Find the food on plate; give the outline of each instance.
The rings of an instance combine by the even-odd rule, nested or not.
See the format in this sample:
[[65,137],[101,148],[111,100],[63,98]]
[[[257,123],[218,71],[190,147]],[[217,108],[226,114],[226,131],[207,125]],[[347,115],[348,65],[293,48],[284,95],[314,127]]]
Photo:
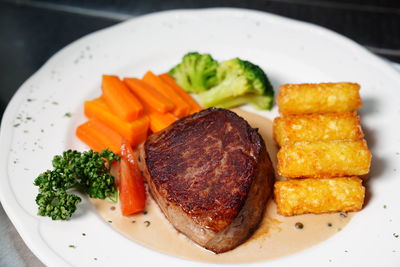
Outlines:
[[40,175],[35,179],[34,184],[39,187],[39,192],[36,198],[36,202],[38,206],[38,215],[51,217],[54,220],[65,220],[69,219],[76,209],[76,205],[81,202],[81,198],[69,191],[72,189],[78,190],[92,198],[97,198],[101,199],[110,198],[115,198],[116,190],[114,178],[110,173],[112,163],[119,160],[119,156],[108,150],[104,150],[98,153],[91,150],[86,152],[80,152],[72,150],[68,150],[61,155],[54,157],[52,162],[53,170],[48,170]]
[[[67,192],[70,188],[93,185],[85,191],[90,196],[103,198],[119,195],[120,209],[123,216],[129,216],[141,212],[145,215],[146,193],[144,178],[155,201],[165,216],[177,230],[201,246],[216,253],[222,253],[234,249],[248,239],[257,229],[263,217],[267,201],[273,192],[274,172],[264,141],[256,128],[251,127],[248,122],[233,112],[222,108],[250,104],[260,109],[271,109],[274,95],[272,86],[262,69],[250,62],[235,58],[218,63],[208,54],[203,55],[195,52],[186,54],[180,63],[167,74],[157,75],[148,70],[141,79],[103,75],[102,96],[84,103],[84,111],[89,120],[77,127],[76,135],[94,150],[81,154],[97,153],[96,170],[92,170],[94,163],[71,159],[67,172],[59,168],[43,174],[35,180],[40,192],[37,198],[39,214],[51,216],[55,219],[68,219],[75,210],[80,198]],[[274,121],[274,137],[281,147],[278,156],[278,173],[287,178],[306,178],[276,182],[274,192],[279,214],[289,216],[310,213],[318,214],[340,211],[356,211],[362,208],[365,191],[360,178],[353,176],[368,174],[371,155],[366,145],[355,109],[361,106],[357,84],[347,83],[326,83],[322,84],[281,85],[278,104],[283,116]],[[201,102],[209,109],[203,110],[187,92],[196,92]],[[118,160],[116,181],[110,173],[111,164]],[[95,180],[105,172],[106,181]],[[80,172],[96,179],[82,178]],[[65,182],[60,179],[64,174],[69,180]]]
[[78,126],[76,130],[76,135],[80,140],[86,144],[92,149],[97,152],[99,152],[106,148],[111,150],[113,152],[118,154],[120,153],[121,141],[122,136],[118,134],[118,133],[101,122],[95,119],[89,119],[88,121]]
[[[371,160],[371,154],[364,139],[359,117],[355,110],[361,107],[362,103],[359,92],[360,86],[355,83],[321,83],[317,84],[287,84],[280,86],[277,101],[281,117],[274,119],[273,133],[276,143],[281,147],[277,156],[277,170],[280,175],[291,180],[278,182],[275,186],[274,196],[278,206],[279,213],[285,216],[291,216],[306,213],[321,213],[341,211],[355,211],[361,209],[364,201],[364,189],[359,178],[347,178],[343,176],[365,175],[369,172]],[[300,180],[293,180],[298,178],[307,178]]]
[[259,109],[265,109],[269,110],[272,108],[273,96],[273,90],[272,86],[263,70],[258,66],[248,61],[242,60],[238,58],[224,61],[220,63],[217,69],[217,84],[208,90],[198,94],[200,100],[205,107],[211,107],[211,106],[227,108],[233,107],[245,104],[249,104]]
[[150,121],[150,130],[154,133],[160,131],[165,128],[167,127],[178,119],[178,118],[171,113],[170,112],[162,113],[152,109],[152,108],[145,104],[146,114],[149,117]]
[[176,117],[180,118],[188,115],[190,110],[190,106],[186,102],[169,84],[165,83],[161,78],[150,71],[148,71],[143,77],[143,81],[150,85],[166,98],[170,100],[175,106],[173,110],[171,111]]
[[[128,140],[131,145],[136,146],[142,142],[147,138],[149,126],[150,121],[148,116],[144,115],[131,122],[125,121],[113,113],[105,102],[102,97],[92,100],[84,102],[84,114],[90,119],[95,119],[103,123],[110,128],[115,130],[117,133]],[[98,151],[104,148],[103,146],[96,151]]]
[[102,95],[95,99],[84,102],[84,111],[89,120],[77,127],[76,132],[77,137],[95,151],[100,151],[103,149],[108,148],[116,153],[120,153],[121,141],[120,141],[123,136],[132,146],[136,146],[144,141],[148,137],[149,131],[157,132],[165,128],[175,121],[179,118],[193,113],[202,109],[168,74],[156,75],[149,70],[145,75],[142,80],[135,78],[125,78],[122,82],[117,76],[109,75],[103,75],[102,80]]
[[361,107],[362,101],[359,92],[360,86],[355,83],[320,83],[316,84],[285,84],[280,86],[278,95],[276,101],[279,107],[279,111],[282,115],[293,114],[318,113],[339,112],[348,112],[356,110]]
[[121,148],[121,157],[118,172],[118,178],[117,182],[119,194],[119,199],[122,215],[125,216],[131,215],[143,211],[145,208],[145,204],[146,196],[143,178],[140,172],[138,165],[137,158],[134,154],[133,150],[130,144],[123,138]]
[[[188,115],[201,109],[199,105],[181,88],[174,81],[168,74],[156,75],[149,70],[141,80],[134,78],[126,78],[121,81],[117,76],[109,75],[102,75],[102,93],[100,97],[84,102],[84,112],[88,120],[76,128],[76,136],[96,152],[108,149],[122,157],[121,162],[118,166],[118,188],[120,200],[121,211],[124,217],[144,210],[145,200],[145,191],[142,177],[133,154],[133,149],[146,139],[150,131],[157,132],[167,127],[181,117]],[[81,199],[58,191],[39,198],[42,204],[55,198],[70,202],[78,203]],[[67,213],[61,219],[66,219],[75,209],[75,205],[71,205]]]
[[237,58],[235,58],[217,63],[209,54],[200,54],[195,52],[186,54],[178,65],[171,69],[169,73],[182,88],[189,92],[197,93],[202,104],[206,107],[213,107],[229,108],[246,104],[252,105],[258,109],[263,109],[270,110],[272,106],[274,92],[271,84],[263,70],[258,66],[248,61]]
[[264,212],[266,202],[270,196],[274,177],[274,172],[262,137],[243,119],[231,111],[214,108],[210,108],[180,119],[162,131],[151,135],[140,149],[140,167],[149,186],[151,194],[165,215],[175,228],[200,245],[216,253],[220,253],[233,249],[242,243],[256,230]]
[[166,73],[159,75],[160,78],[177,92],[186,102],[186,103],[190,105],[190,114],[197,112],[203,109],[190,95],[179,86],[171,76]]
[[280,175],[289,178],[293,178],[312,177],[316,178],[361,175],[366,175],[369,171],[371,159],[371,154],[368,148],[365,140],[337,140],[333,141],[320,141],[308,142],[302,141],[282,146],[277,155],[278,161],[277,170]]
[[123,120],[130,122],[138,118],[143,112],[143,107],[139,101],[134,95],[130,93],[128,88],[126,86],[117,76],[107,75],[103,75],[102,86],[103,98],[112,111],[119,117]]
[[343,140],[347,139],[351,140],[355,140],[363,138],[363,133],[360,124],[359,116],[354,112],[339,112],[341,113],[312,114],[290,115],[275,118],[273,128],[274,138],[279,146],[294,142],[303,141],[335,140]]
[[213,86],[217,83],[217,78],[216,74],[218,65],[218,62],[212,58],[211,54],[201,54],[197,52],[191,52],[184,55],[180,63],[175,66],[170,70],[168,74],[183,88],[188,92],[195,93],[199,93],[207,90]]
[[327,178],[315,179],[311,178],[281,181],[277,181],[274,186],[274,194],[278,209],[278,214],[285,216],[290,216],[311,213],[317,214],[333,212],[344,212],[357,211],[362,208],[364,201],[365,189],[362,185],[362,180],[357,177],[341,177],[339,178]]
[[174,103],[167,98],[154,88],[143,81],[139,79],[135,78],[124,78],[123,82],[124,81],[135,95],[142,99],[140,100],[155,110],[161,113],[172,111],[175,107]]

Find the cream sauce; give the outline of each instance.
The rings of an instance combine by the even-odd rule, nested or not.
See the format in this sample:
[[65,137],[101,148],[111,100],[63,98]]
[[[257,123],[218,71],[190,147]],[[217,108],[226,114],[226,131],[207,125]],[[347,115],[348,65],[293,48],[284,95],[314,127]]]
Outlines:
[[[311,214],[289,217],[284,217],[277,214],[275,202],[271,199],[267,204],[265,214],[259,228],[248,241],[231,251],[217,255],[200,247],[183,235],[175,230],[162,213],[153,199],[148,195],[146,206],[146,213],[126,217],[122,216],[119,207],[106,201],[93,199],[91,200],[100,215],[114,228],[131,239],[152,249],[174,256],[198,261],[220,263],[242,263],[260,261],[281,257],[295,253],[324,241],[342,229],[351,219],[352,213],[344,216],[337,213],[318,215]],[[239,109],[233,109],[236,113],[246,119],[253,128],[258,128],[261,135],[264,139],[274,167],[276,166],[276,159],[277,149],[272,137],[272,121],[268,119],[255,114],[246,112]],[[299,222],[303,224],[303,228],[299,229],[294,226]]]

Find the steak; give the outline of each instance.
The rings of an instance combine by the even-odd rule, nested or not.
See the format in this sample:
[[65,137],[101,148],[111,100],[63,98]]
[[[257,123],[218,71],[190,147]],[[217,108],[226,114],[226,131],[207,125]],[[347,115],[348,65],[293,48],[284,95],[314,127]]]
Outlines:
[[245,120],[229,110],[214,108],[210,108],[181,119],[165,129],[150,136],[140,149],[140,167],[149,186],[151,194],[167,218],[176,229],[203,247],[216,253],[226,252],[236,247],[248,239],[257,228],[263,215],[266,203],[270,196],[274,175],[273,168],[263,140],[256,129],[251,128]]

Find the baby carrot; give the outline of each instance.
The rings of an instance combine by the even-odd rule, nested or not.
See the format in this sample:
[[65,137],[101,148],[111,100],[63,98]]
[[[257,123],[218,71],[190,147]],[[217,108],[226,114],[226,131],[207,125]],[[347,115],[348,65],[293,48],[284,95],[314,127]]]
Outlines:
[[134,120],[140,116],[143,112],[143,107],[139,101],[135,96],[117,76],[103,75],[102,86],[103,95],[104,99],[112,111],[119,117],[123,120],[130,122]]
[[105,125],[95,119],[91,119],[77,127],[76,132],[77,137],[95,151],[98,152],[106,148],[110,149],[113,153],[120,153],[121,141],[121,136],[113,130],[109,128]]
[[131,145],[135,146],[142,142],[146,139],[148,131],[149,125],[149,119],[147,115],[143,115],[137,119],[131,122],[124,121],[117,116],[113,114],[108,106],[103,99],[103,97],[102,97],[89,101],[84,102],[84,109],[85,115],[89,118],[97,119],[127,139],[127,140]]
[[178,118],[171,113],[172,112],[161,113],[149,106],[148,104],[144,103],[145,113],[149,118],[150,120],[150,126],[149,124],[150,129],[153,133],[161,130],[167,127],[178,119]]
[[172,113],[160,113],[156,111],[152,111],[148,113],[148,115],[150,119],[150,128],[152,131],[153,132],[157,132],[164,129],[177,120],[177,116],[176,118]]
[[166,73],[160,75],[159,76],[163,81],[176,91],[186,102],[186,103],[190,105],[191,107],[190,113],[194,113],[199,111],[203,109],[193,98],[176,83],[173,78]]
[[161,79],[161,78],[150,71],[148,71],[144,76],[142,80],[147,83],[154,88],[165,97],[175,104],[175,109],[171,112],[176,116],[180,118],[185,116],[189,114],[190,107],[186,102],[178,93]]
[[162,113],[164,113],[172,110],[176,107],[170,100],[165,97],[152,87],[146,83],[136,78],[124,78],[124,81],[128,86],[135,94],[137,96],[141,99],[143,103],[146,103],[154,109]]

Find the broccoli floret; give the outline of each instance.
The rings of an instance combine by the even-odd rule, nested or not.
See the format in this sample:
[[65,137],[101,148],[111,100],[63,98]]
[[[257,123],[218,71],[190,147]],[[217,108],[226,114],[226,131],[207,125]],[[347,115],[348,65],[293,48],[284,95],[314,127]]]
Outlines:
[[216,71],[218,66],[218,62],[212,58],[211,54],[201,54],[197,52],[190,52],[183,57],[181,62],[170,70],[169,74],[182,88],[188,92],[197,93],[205,91],[216,84],[217,80],[216,75]]
[[103,199],[114,196],[117,193],[114,178],[110,173],[110,168],[113,161],[119,161],[119,156],[108,150],[104,150],[99,153],[90,150],[86,152],[80,152],[72,150],[67,150],[62,155],[53,157],[52,163],[54,170],[48,170],[40,175],[35,179],[34,184],[39,187],[39,193],[36,198],[36,202],[38,206],[38,215],[51,217],[54,220],[67,220],[75,212],[77,204],[81,202],[81,198],[74,194],[67,192],[74,189],[87,194],[91,197]]
[[271,109],[274,92],[271,84],[263,70],[258,66],[248,61],[242,60],[238,58],[233,59],[221,62],[217,70],[217,85],[204,92],[200,93],[199,97],[202,103],[205,107],[209,107],[213,106],[217,107],[228,108],[248,103],[259,109]]

